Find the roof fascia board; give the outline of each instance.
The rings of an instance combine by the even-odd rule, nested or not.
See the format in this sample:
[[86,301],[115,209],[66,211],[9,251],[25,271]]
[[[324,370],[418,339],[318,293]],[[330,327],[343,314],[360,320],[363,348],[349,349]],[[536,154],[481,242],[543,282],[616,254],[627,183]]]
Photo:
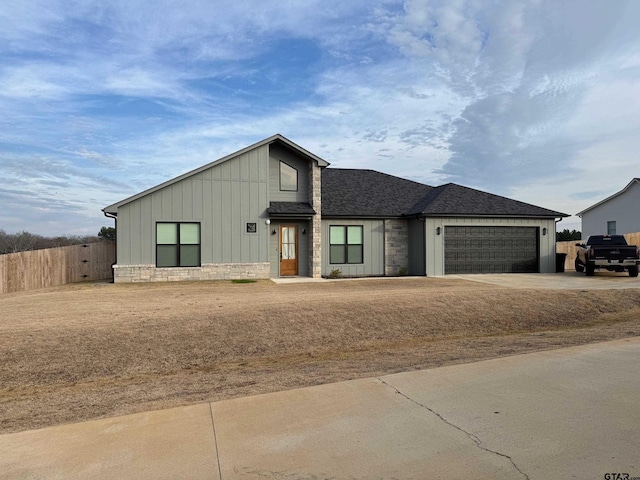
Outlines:
[[620,191],[591,206],[576,214],[576,216],[581,217],[585,213],[601,205],[618,196],[622,194],[626,191],[635,183],[640,183],[640,178],[634,178],[629,184]]
[[330,165],[328,162],[312,153],[300,146],[291,141],[285,137],[279,134],[278,134],[270,138],[274,139],[270,143],[274,143],[276,140],[308,158],[309,160],[316,161],[320,167],[326,167]]
[[402,219],[411,218],[410,216],[400,215],[395,216],[393,215],[369,215],[371,216],[363,215],[331,215],[323,214],[322,217],[323,220],[330,219],[338,219],[342,220],[346,219],[361,220],[373,220],[377,219],[381,220],[388,219]]
[[523,214],[519,215],[479,214],[419,214],[418,216],[426,218],[443,218],[447,217],[464,218],[521,218],[542,219],[546,219],[565,218],[571,216],[567,214],[561,214],[558,211],[559,215],[531,215]]
[[316,161],[320,167],[327,167],[329,163],[292,142],[280,134],[277,134],[270,137],[200,167],[139,193],[129,197],[121,201],[108,206],[102,209],[103,212],[117,214],[117,209],[121,206],[125,205],[157,191],[179,182],[187,178],[200,173],[219,164],[223,163],[257,148],[277,142],[281,143],[298,152],[309,160]]

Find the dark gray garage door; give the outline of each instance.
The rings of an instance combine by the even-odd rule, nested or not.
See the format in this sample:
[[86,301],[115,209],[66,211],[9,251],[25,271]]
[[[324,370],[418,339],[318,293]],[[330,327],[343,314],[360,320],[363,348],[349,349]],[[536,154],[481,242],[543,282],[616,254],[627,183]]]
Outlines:
[[444,232],[445,274],[480,273],[530,273],[539,271],[538,227],[492,227],[464,226],[446,226]]

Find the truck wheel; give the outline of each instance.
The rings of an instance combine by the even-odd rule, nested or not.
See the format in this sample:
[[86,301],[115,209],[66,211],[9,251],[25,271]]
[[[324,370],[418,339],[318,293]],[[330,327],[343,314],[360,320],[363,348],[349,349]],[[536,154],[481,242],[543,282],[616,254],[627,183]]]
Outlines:
[[628,267],[628,272],[630,277],[638,277],[638,266]]
[[588,263],[585,267],[585,270],[586,276],[594,276],[595,268],[593,265],[588,265]]
[[574,263],[575,269],[576,272],[580,272],[579,273],[584,271],[584,266],[580,263],[578,259],[576,259]]

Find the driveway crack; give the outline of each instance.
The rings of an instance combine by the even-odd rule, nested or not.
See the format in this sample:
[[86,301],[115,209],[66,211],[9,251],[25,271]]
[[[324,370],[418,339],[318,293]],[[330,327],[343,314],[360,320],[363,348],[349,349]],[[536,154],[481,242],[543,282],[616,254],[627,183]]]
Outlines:
[[216,457],[217,464],[218,468],[219,480],[223,480],[221,469],[219,450],[217,435],[215,427],[215,423],[213,411],[213,403],[209,401],[209,407],[213,432]]
[[426,409],[444,423],[460,431],[475,443],[478,448],[484,451],[506,459],[511,463],[515,470],[517,470],[526,480],[530,480],[530,477],[517,466],[511,456],[505,454],[491,449],[484,446],[480,438],[446,419],[442,415],[431,408],[413,399],[385,381],[380,378],[377,379],[384,385],[388,387],[409,401],[422,408]]

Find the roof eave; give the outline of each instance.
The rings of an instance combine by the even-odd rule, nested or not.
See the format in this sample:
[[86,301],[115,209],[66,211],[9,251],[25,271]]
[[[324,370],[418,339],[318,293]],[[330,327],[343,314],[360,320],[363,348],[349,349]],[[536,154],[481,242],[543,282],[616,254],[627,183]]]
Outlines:
[[570,215],[558,212],[554,212],[555,214],[544,215],[522,214],[489,214],[467,213],[423,213],[417,215],[427,217],[469,217],[492,218],[533,218],[546,219],[565,218],[570,216]]
[[323,219],[375,219],[408,218],[403,214],[398,215],[374,214],[367,215],[365,214],[327,214],[323,213],[322,216]]

